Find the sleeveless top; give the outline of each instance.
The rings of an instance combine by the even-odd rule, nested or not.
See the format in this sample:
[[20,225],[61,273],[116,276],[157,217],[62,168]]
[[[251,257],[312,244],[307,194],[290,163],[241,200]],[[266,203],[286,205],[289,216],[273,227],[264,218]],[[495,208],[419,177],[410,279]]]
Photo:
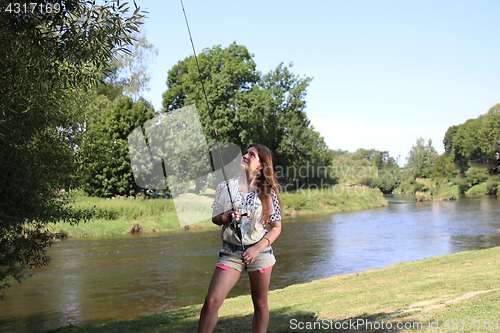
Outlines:
[[[229,186],[236,210],[240,210],[243,245],[249,245],[257,242],[268,232],[261,223],[262,204],[257,194],[257,190],[246,194],[242,191],[238,183],[239,177],[229,180]],[[213,217],[225,212],[230,211],[232,207],[227,190],[226,181],[222,181],[217,187],[214,202],[212,205],[213,211]],[[268,225],[276,221],[281,221],[281,215],[278,197],[275,191],[271,188],[270,204],[270,215]],[[221,233],[222,239],[227,242],[234,245],[240,246],[241,242],[235,230],[230,227],[230,223],[224,223]]]

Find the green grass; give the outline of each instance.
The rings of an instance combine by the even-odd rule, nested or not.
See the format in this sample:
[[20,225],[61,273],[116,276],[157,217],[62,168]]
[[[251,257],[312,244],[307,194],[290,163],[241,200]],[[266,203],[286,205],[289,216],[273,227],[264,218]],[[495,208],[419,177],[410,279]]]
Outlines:
[[325,189],[321,190],[306,190],[294,192],[286,192],[280,195],[282,202],[284,215],[291,215],[309,213],[331,212],[331,213],[347,211],[352,211],[387,206],[387,202],[383,196],[382,192],[378,189],[371,189],[365,186],[353,187],[342,187],[338,185],[329,190]]
[[73,205],[75,209],[95,210],[96,214],[95,218],[86,223],[81,223],[73,226],[66,223],[60,222],[50,226],[50,230],[59,234],[63,237],[80,237],[110,235],[120,235],[138,231],[147,232],[163,231],[174,229],[178,229],[179,225],[173,200],[167,199],[141,200],[123,198],[107,199],[103,198],[89,197],[83,194],[83,192],[77,192],[75,196],[76,200]]
[[[86,196],[81,192],[77,192],[74,207],[80,209],[95,210],[97,215],[90,221],[72,226],[66,223],[57,223],[50,226],[50,231],[57,233],[64,237],[81,237],[111,235],[120,235],[135,232],[154,232],[176,230],[181,228],[173,199],[166,199],[140,200],[124,198],[106,199]],[[310,213],[351,211],[386,206],[387,202],[379,190],[365,187],[345,188],[338,186],[328,190],[306,190],[294,192],[285,192],[280,195],[283,205],[283,216]],[[199,205],[198,199],[210,204],[213,200],[213,193],[207,193],[200,197],[188,194],[175,199],[178,211],[189,211],[191,216],[195,218],[199,216],[210,216],[211,212],[210,205]],[[209,218],[201,222],[195,224],[183,223],[190,228],[217,228]]]
[[[500,264],[500,247],[491,249],[470,251],[397,264],[384,268],[337,276],[315,281],[305,284],[294,285],[269,292],[270,323],[268,332],[326,332],[318,327],[323,321],[334,327],[343,323],[362,321],[391,323],[393,327],[392,332],[476,332],[485,331],[484,326],[479,329],[477,320],[469,330],[470,319],[481,320],[481,326],[488,320],[491,326],[493,318],[500,321],[500,292],[497,269]],[[80,328],[63,328],[51,331],[60,333],[69,332],[142,332],[146,333],[161,332],[195,332],[202,304],[198,304],[158,314],[125,321],[86,325]],[[226,299],[219,312],[219,322],[214,332],[250,332],[253,310],[250,295]],[[313,327],[314,323],[318,323],[316,329],[302,330],[292,330],[291,319]],[[396,329],[399,322],[415,328],[421,325],[421,329]],[[363,332],[386,332],[386,330],[364,329],[359,330]],[[453,330],[454,319],[458,320],[457,329]],[[439,329],[429,328],[429,324],[438,325]],[[460,320],[464,320],[464,330]],[[445,327],[447,320],[449,327]]]
[[457,200],[460,194],[459,185],[445,185],[440,188],[432,188],[425,191],[415,193],[416,199],[418,201],[430,201],[453,200]]
[[457,200],[460,194],[460,186],[446,179],[434,179],[418,178],[413,182],[403,182],[394,190],[393,194],[415,194],[416,201],[430,201],[453,200]]
[[394,189],[393,194],[415,194],[417,201],[455,200],[462,194],[469,195],[498,195],[498,190],[500,182],[500,176],[496,175],[487,175],[487,169],[472,168],[467,171],[465,176],[450,178],[437,178],[433,179],[423,178],[416,178],[415,180],[404,181],[400,183],[398,187]]
[[488,194],[488,191],[486,183],[483,183],[472,186],[469,190],[468,190],[464,193],[467,195],[481,195]]

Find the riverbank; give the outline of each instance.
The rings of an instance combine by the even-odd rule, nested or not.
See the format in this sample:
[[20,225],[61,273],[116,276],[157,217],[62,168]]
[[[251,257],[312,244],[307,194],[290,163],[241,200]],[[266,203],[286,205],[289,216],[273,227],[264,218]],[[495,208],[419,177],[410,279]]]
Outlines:
[[[269,332],[290,332],[294,331],[319,332],[331,331],[341,327],[364,332],[385,332],[392,326],[391,332],[433,332],[466,331],[475,332],[500,328],[500,290],[498,286],[497,268],[500,263],[500,247],[483,250],[474,250],[398,264],[384,268],[337,276],[271,291],[269,295],[270,321]],[[154,315],[141,317],[131,320],[87,325],[80,328],[64,328],[48,331],[53,333],[76,332],[195,332],[201,305],[198,304]],[[250,295],[226,299],[219,312],[219,322],[214,332],[251,332],[252,306]]]
[[[76,195],[75,209],[95,209],[96,217],[86,223],[71,226],[65,223],[57,223],[49,227],[51,231],[60,234],[62,238],[73,237],[82,237],[112,235],[120,235],[141,232],[160,232],[181,229],[174,204],[172,199],[135,199],[117,196],[112,199],[89,197],[80,193]],[[387,202],[379,190],[366,187],[342,187],[338,186],[328,190],[306,190],[294,192],[285,192],[280,195],[282,201],[284,217],[311,213],[332,213],[361,210],[387,206]],[[189,226],[187,228],[219,228],[209,219]],[[213,200],[213,193],[206,193],[206,199],[210,204]],[[209,203],[205,209],[210,209]]]
[[393,194],[415,194],[416,201],[432,201],[457,200],[460,195],[497,195],[500,180],[498,175],[492,176],[488,175],[487,171],[482,169],[472,168],[461,177],[449,178],[438,178],[434,179],[428,178],[417,178],[413,181],[404,181],[398,187],[394,189]]

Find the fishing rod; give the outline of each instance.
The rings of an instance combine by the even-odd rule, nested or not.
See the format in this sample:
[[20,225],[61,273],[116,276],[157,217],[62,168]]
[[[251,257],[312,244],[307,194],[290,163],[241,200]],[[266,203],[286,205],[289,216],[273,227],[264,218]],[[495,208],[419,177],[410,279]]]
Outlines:
[[[210,107],[203,80],[195,48],[190,29],[186,13],[183,5],[183,1],[180,0],[186,24],[192,47],[202,87],[202,89],[205,99],[208,111],[211,121],[212,129],[214,133],[220,160],[223,177],[225,181],[233,213],[235,210],[235,205],[233,201],[229,185],[224,168],[224,164],[221,151],[220,146],[218,141],[217,132],[214,125],[213,117],[211,112]],[[244,251],[242,236],[241,227],[240,223],[235,218],[232,213],[230,214],[231,224],[236,230],[241,242],[242,251]]]

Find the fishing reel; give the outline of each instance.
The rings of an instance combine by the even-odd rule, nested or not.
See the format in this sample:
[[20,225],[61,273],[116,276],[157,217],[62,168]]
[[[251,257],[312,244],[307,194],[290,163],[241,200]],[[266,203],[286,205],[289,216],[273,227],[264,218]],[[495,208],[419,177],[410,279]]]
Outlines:
[[245,217],[249,215],[248,213],[245,213],[240,216],[240,219],[237,220],[233,213],[235,212],[230,212],[229,215],[230,219],[230,223],[231,229],[237,229],[237,230],[241,228],[241,217]]
[[235,214],[230,213],[229,215],[230,219],[230,223],[231,229],[236,229],[240,227],[241,223],[241,219],[239,220],[238,221],[234,215]]

